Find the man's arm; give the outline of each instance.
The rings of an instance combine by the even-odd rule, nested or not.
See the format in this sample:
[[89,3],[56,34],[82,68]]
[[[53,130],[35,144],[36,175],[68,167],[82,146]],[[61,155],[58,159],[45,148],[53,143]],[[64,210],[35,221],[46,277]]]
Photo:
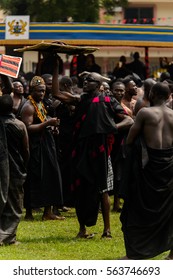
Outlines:
[[25,165],[27,165],[29,158],[30,154],[29,149],[29,142],[28,133],[25,125],[23,121],[16,119],[18,118],[15,118],[15,122],[22,132],[23,137],[22,138],[22,146],[21,155],[24,161]]
[[128,145],[133,144],[138,135],[140,135],[143,129],[144,124],[145,114],[146,108],[142,108],[138,113],[135,119],[135,121],[131,128],[130,129],[127,137],[126,144]]
[[24,123],[26,126],[28,133],[33,133],[42,131],[45,127],[50,126],[58,126],[59,124],[59,119],[55,118],[50,118],[41,123],[37,124],[33,124],[35,111],[33,107],[32,106],[28,104],[29,105],[24,105],[24,106],[21,112],[21,119]]
[[118,130],[124,130],[128,129],[132,126],[134,122],[132,118],[129,116],[125,114],[117,114],[117,116],[120,120],[120,122],[116,123],[116,126]]
[[134,109],[134,115],[136,116],[139,110],[144,107],[143,105],[143,101],[140,97],[136,102]]
[[59,85],[58,75],[59,75],[58,71],[59,67],[59,62],[58,58],[55,58],[54,71],[53,71],[52,88],[52,95],[55,99],[56,98],[62,102],[70,104],[75,104],[79,102],[80,100],[80,95],[74,95],[68,92],[62,91],[64,92],[60,92]]
[[27,165],[29,158],[30,154],[29,147],[29,142],[28,133],[25,125],[22,121],[24,134],[23,137],[23,158],[25,162],[26,166]]

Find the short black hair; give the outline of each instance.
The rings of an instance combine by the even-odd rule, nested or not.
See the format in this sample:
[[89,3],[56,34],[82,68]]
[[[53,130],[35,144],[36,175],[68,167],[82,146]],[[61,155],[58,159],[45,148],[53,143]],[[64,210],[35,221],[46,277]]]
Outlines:
[[139,59],[140,57],[139,52],[135,52],[133,55],[134,60],[135,59]]
[[73,86],[73,84],[72,79],[68,76],[64,76],[60,79],[59,84],[61,85],[65,85],[65,84],[69,87]]
[[125,84],[121,81],[117,80],[119,81],[113,81],[115,82],[111,83],[110,87],[111,87],[112,90],[114,86],[116,86],[123,85],[125,89]]
[[44,79],[45,83],[47,80],[47,79],[52,78],[52,75],[50,74],[44,74],[40,76]]
[[0,96],[0,115],[3,115],[11,113],[13,108],[13,101],[12,97],[8,94],[3,94],[5,95]]
[[171,93],[170,89],[168,85],[168,84],[161,82],[157,82],[154,86],[153,84],[151,91],[153,95],[162,100],[167,100],[169,97]]
[[160,76],[160,82],[162,82],[167,79],[170,79],[171,76],[169,72],[162,72]]

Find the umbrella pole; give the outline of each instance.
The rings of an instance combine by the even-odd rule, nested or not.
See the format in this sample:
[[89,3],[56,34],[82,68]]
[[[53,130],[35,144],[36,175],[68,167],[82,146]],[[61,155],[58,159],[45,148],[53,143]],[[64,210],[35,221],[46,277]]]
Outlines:
[[35,75],[41,76],[41,53],[42,52],[38,51],[38,61],[35,73]]
[[149,62],[148,51],[148,47],[145,47],[145,58],[146,72],[146,78],[149,78]]

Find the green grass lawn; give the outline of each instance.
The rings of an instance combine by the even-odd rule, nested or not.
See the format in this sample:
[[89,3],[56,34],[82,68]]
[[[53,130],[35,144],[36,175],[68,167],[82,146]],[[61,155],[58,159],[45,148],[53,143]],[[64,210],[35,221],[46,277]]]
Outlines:
[[[42,213],[34,213],[34,221],[26,221],[22,218],[17,231],[17,240],[21,242],[19,245],[1,246],[0,249],[0,260],[114,260],[120,258],[125,255],[125,252],[123,240],[123,235],[121,231],[121,224],[119,220],[119,213],[111,212],[111,230],[113,238],[111,240],[105,239],[101,239],[101,236],[103,229],[102,215],[99,213],[97,225],[88,229],[89,233],[95,233],[94,239],[79,239],[75,238],[78,232],[78,224],[74,209],[72,208],[70,212],[63,213],[66,218],[65,220],[49,221],[41,221]],[[166,252],[153,259],[158,260],[164,259],[167,254]]]

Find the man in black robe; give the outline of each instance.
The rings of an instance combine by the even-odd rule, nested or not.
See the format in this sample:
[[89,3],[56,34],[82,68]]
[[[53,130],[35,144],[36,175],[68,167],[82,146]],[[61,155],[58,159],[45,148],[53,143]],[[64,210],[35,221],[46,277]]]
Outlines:
[[16,233],[19,222],[22,214],[23,202],[23,185],[25,181],[26,177],[26,165],[28,160],[29,154],[29,144],[27,131],[24,123],[17,119],[15,117],[12,113],[13,101],[10,95],[6,94],[0,97],[0,245],[8,244],[12,244],[16,243]]
[[145,259],[152,258],[165,251],[170,250],[168,258],[173,260],[173,169],[173,111],[166,106],[166,102],[170,95],[170,91],[168,85],[161,83],[157,83],[151,88],[150,101],[151,107],[143,108],[138,112],[134,125],[130,129],[127,139],[127,156],[124,170],[124,174],[121,186],[120,196],[124,198],[123,210],[120,217],[122,224],[122,230],[124,235],[124,239],[126,251],[126,256],[122,259]]
[[32,212],[32,208],[37,208],[44,207],[44,212],[42,218],[44,220],[64,220],[64,218],[53,214],[51,207],[54,205],[63,205],[62,186],[61,174],[57,158],[55,143],[53,136],[53,132],[57,127],[59,123],[59,119],[49,117],[42,101],[43,101],[46,88],[44,80],[39,76],[34,76],[30,84],[31,93],[28,97],[28,101],[24,105],[21,112],[21,120],[25,123],[29,135],[30,155],[27,172],[27,177],[25,185],[25,196],[24,205],[26,209],[26,219],[33,219]]
[[[118,133],[119,130],[129,128],[133,122],[132,118],[126,115],[121,105],[117,102],[115,98],[107,96],[100,92],[101,83],[107,79],[96,72],[87,73],[86,71],[83,86],[84,93],[77,100],[79,101],[74,118],[74,128],[72,144],[72,149],[71,178],[72,188],[75,194],[75,204],[76,212],[79,224],[79,230],[77,237],[83,238],[91,236],[86,233],[86,226],[90,227],[96,225],[100,201],[101,204],[104,227],[102,237],[111,238],[109,213],[110,209],[110,204],[108,192],[110,182],[109,178],[111,170],[110,157],[111,146],[114,140],[114,135]],[[59,92],[59,88],[56,68],[53,77],[53,95],[60,99],[61,101],[70,103],[71,102],[76,101],[77,96],[71,95],[69,93]]]

